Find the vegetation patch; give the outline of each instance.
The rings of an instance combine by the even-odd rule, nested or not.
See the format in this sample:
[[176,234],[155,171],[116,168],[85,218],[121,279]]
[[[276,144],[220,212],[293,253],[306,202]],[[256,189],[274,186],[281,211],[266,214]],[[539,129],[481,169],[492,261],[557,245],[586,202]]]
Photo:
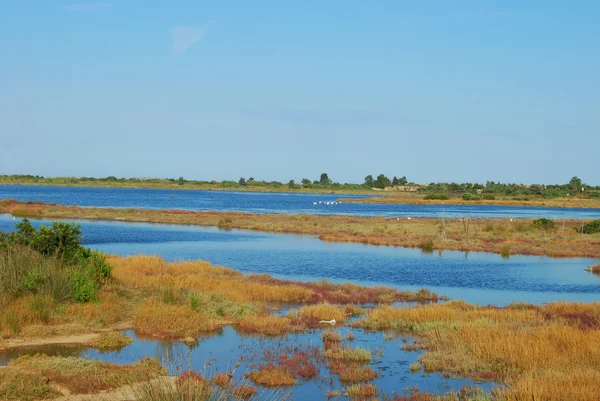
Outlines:
[[162,367],[158,361],[148,358],[139,361],[132,365],[117,365],[94,360],[86,360],[73,357],[54,357],[42,355],[23,356],[11,362],[9,366],[37,374],[40,377],[46,377],[50,382],[59,384],[75,394],[82,394],[95,393],[99,391],[117,388],[132,383],[148,380],[166,374],[166,370]]
[[257,370],[247,374],[247,377],[253,381],[258,385],[271,388],[291,386],[297,384],[297,379],[287,369],[281,368],[271,364],[261,367]]
[[102,350],[108,350],[119,349],[124,347],[128,345],[133,341],[130,337],[119,331],[107,331],[109,332],[104,332],[96,339],[87,345]]
[[43,400],[53,398],[61,394],[49,385],[48,380],[44,378],[40,375],[13,367],[0,367],[0,400],[13,401],[26,401]]

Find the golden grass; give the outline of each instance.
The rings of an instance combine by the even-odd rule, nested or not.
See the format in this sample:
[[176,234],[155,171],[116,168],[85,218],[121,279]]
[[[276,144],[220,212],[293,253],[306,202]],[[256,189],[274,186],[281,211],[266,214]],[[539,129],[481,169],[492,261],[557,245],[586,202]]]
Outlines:
[[496,199],[465,200],[460,197],[451,197],[447,200],[423,199],[428,194],[388,193],[381,194],[384,196],[373,198],[340,198],[337,202],[352,203],[379,204],[411,204],[421,205],[425,204],[448,205],[486,205],[509,206],[524,206],[578,208],[600,208],[600,201],[596,198],[588,198],[575,196],[547,199],[540,197],[528,196],[529,200],[517,199],[504,196],[496,196]]
[[275,279],[267,275],[245,275],[232,269],[213,265],[203,261],[192,261],[167,263],[161,257],[140,255],[128,257],[108,256],[107,261],[113,268],[113,276],[123,282],[138,288],[174,288],[200,292],[204,294],[214,294],[228,300],[237,302],[315,304],[321,302],[340,303],[355,302],[359,303],[376,302],[392,302],[396,300],[437,300],[437,295],[424,290],[417,292],[400,292],[386,287],[365,287],[352,284],[333,284],[326,282],[314,282],[304,283]]
[[377,217],[268,214],[264,215],[223,212],[198,212],[178,210],[152,210],[97,208],[84,208],[73,206],[60,206],[44,204],[29,204],[12,200],[0,201],[0,213],[10,213],[27,217],[99,219],[177,224],[189,224],[205,226],[221,226],[262,231],[318,235],[322,240],[420,248],[424,243],[431,243],[433,250],[486,251],[500,254],[504,250],[509,249],[511,254],[545,255],[559,257],[583,256],[588,257],[600,257],[600,234],[578,235],[575,230],[582,225],[580,220],[561,220],[556,230],[537,230],[529,219],[511,221],[507,219],[469,219],[468,237],[464,222],[457,219],[446,219],[446,239],[441,239],[439,219],[427,218],[401,219]]
[[355,384],[346,388],[344,392],[345,396],[355,399],[368,399],[375,396],[377,394],[377,390],[375,386],[371,384]]
[[156,300],[148,300],[136,310],[134,318],[134,327],[141,332],[161,337],[177,337],[196,336],[201,333],[215,331],[220,327],[219,323],[213,320],[208,318],[202,313],[194,311],[188,305],[169,305],[161,303]]
[[419,333],[423,346],[429,350],[419,358],[426,371],[442,371],[465,376],[504,381],[507,385],[506,390],[498,390],[497,398],[511,400],[564,400],[568,399],[589,400],[596,399],[600,391],[600,386],[597,375],[600,364],[600,328],[598,324],[600,313],[600,303],[584,304],[557,302],[538,307],[525,304],[514,304],[505,308],[479,307],[460,302],[452,302],[444,304],[421,306],[410,308],[393,308],[386,306],[373,309],[358,325],[370,329],[395,329]]
[[40,377],[45,377],[51,382],[66,388],[73,394],[88,394],[119,387],[141,381],[145,381],[166,374],[166,370],[155,360],[147,358],[139,361],[132,365],[117,365],[91,360],[86,360],[73,357],[52,357],[44,355],[23,356],[11,362],[9,366],[18,370],[32,373]]
[[247,377],[258,385],[270,388],[289,386],[295,385],[297,383],[297,379],[286,369],[281,368],[274,365],[266,365],[253,372],[248,373]]
[[109,331],[103,333],[97,338],[88,344],[91,347],[103,350],[109,350],[122,348],[128,345],[133,341],[130,337],[119,331]]
[[344,323],[347,317],[345,308],[341,306],[328,304],[322,304],[303,306],[299,311],[300,318],[305,320],[312,321],[317,321],[325,320],[327,321],[335,319],[339,323]]
[[335,360],[340,360],[352,362],[369,362],[371,359],[371,351],[360,347],[355,348],[347,347],[335,347],[324,350],[324,354],[325,358]]
[[36,374],[12,367],[0,367],[0,400],[11,401],[30,401],[53,398],[61,394],[51,387],[48,382],[41,376]]
[[[287,317],[271,316],[266,316],[248,316],[239,321],[238,325],[242,332],[249,333],[255,333],[270,336],[275,336],[284,334],[295,330],[291,320]],[[302,326],[297,328],[303,328]]]
[[129,307],[126,300],[117,294],[114,286],[108,285],[99,291],[99,301],[85,304],[77,303],[70,303],[58,305],[52,298],[41,295],[36,296],[30,295],[12,300],[5,299],[0,304],[0,337],[8,338],[17,336],[28,337],[43,337],[57,335],[67,335],[85,332],[95,328],[100,328],[122,320],[129,315]]

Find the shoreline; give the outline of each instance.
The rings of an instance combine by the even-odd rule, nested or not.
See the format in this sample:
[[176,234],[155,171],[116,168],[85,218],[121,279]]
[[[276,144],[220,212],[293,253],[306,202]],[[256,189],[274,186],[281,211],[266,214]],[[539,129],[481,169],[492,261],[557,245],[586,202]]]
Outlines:
[[335,215],[330,216],[273,214],[250,214],[238,212],[230,212],[140,209],[125,209],[52,205],[39,202],[21,202],[8,199],[0,201],[0,213],[9,213],[16,217],[85,219],[210,226],[226,229],[243,229],[264,232],[316,235],[321,240],[335,242],[350,242],[384,246],[400,246],[410,248],[420,248],[426,252],[444,250],[492,252],[508,257],[512,254],[534,255],[556,257],[579,257],[600,258],[600,233],[583,235],[575,231],[581,224],[581,220],[564,220],[562,225],[557,225],[551,230],[538,229],[533,223],[533,219],[520,219],[514,222],[507,219],[446,219],[442,231],[441,220],[434,218],[415,218],[410,220],[394,218]]
[[[188,184],[180,185],[176,183],[170,184],[165,183],[132,185],[126,183],[113,185],[104,183],[98,184],[93,182],[59,183],[21,182],[6,182],[0,181],[0,186],[8,185],[19,186],[52,187],[98,188],[107,189],[143,189],[187,191],[229,192],[277,194],[340,195],[337,201],[347,203],[403,205],[433,205],[466,206],[470,205],[489,206],[513,206],[585,209],[600,209],[600,199],[582,198],[577,197],[548,199],[533,197],[529,200],[510,199],[504,196],[494,200],[466,200],[459,198],[451,198],[447,200],[423,199],[429,193],[381,191],[369,189],[300,188],[292,189],[286,186],[273,187],[252,185],[229,187],[223,187],[217,184]],[[343,198],[350,195],[362,196],[362,198]]]

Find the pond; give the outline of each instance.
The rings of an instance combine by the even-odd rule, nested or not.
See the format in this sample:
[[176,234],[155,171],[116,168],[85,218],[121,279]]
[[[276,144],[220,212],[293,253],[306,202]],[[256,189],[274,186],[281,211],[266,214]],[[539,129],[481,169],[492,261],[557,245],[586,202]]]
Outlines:
[[125,208],[169,209],[229,211],[256,213],[316,214],[325,215],[341,214],[346,215],[394,217],[398,216],[427,217],[439,217],[444,213],[447,218],[464,217],[467,213],[472,217],[497,218],[532,218],[573,219],[600,218],[600,209],[562,208],[515,206],[459,205],[404,205],[345,203],[335,202],[340,198],[358,198],[366,196],[331,194],[264,193],[250,192],[182,190],[160,189],[106,188],[0,185],[0,199],[9,198],[25,201],[33,200],[68,205]]
[[[298,334],[289,334],[283,337],[265,337],[241,335],[232,327],[226,327],[212,336],[199,337],[195,345],[174,341],[166,341],[141,336],[132,331],[124,331],[135,341],[121,350],[104,352],[80,346],[47,346],[17,349],[0,353],[0,366],[21,355],[32,355],[36,353],[44,353],[49,355],[72,356],[121,364],[130,364],[146,356],[156,358],[174,374],[190,369],[200,372],[209,377],[217,372],[229,372],[239,363],[233,378],[234,383],[242,381],[245,374],[258,368],[258,364],[272,362],[271,354],[278,356],[284,354],[291,356],[298,351],[318,355],[310,360],[317,368],[317,377],[304,381],[299,381],[299,385],[278,389],[282,394],[290,392],[293,400],[325,399],[324,394],[329,390],[343,390],[347,383],[341,383],[339,377],[329,371],[327,360],[322,357],[323,343],[322,336],[323,330],[318,329]],[[355,337],[354,341],[344,340],[342,346],[358,347],[370,350],[373,358],[369,365],[379,376],[371,381],[382,394],[392,396],[394,392],[401,395],[410,393],[407,388],[417,386],[420,391],[441,394],[460,389],[464,385],[476,385],[487,390],[492,389],[493,383],[475,382],[469,379],[445,377],[439,373],[411,372],[410,365],[416,362],[421,352],[403,350],[400,346],[413,342],[410,337],[387,336],[381,332],[371,332],[343,327],[335,330],[345,339],[350,331]],[[274,394],[272,389],[258,389],[262,399],[267,399]]]
[[[447,251],[428,254],[418,249],[375,246],[351,243],[330,243],[308,235],[279,234],[190,226],[78,220],[82,227],[85,245],[103,252],[125,256],[139,254],[160,255],[169,261],[201,259],[249,273],[267,273],[276,277],[306,281],[326,278],[334,282],[352,282],[365,285],[387,285],[401,290],[426,288],[454,299],[463,299],[471,303],[505,305],[511,302],[520,301],[538,304],[559,300],[592,302],[600,300],[600,277],[583,270],[596,262],[585,258],[554,258],[535,256],[514,255],[507,259],[495,254],[488,253]],[[15,222],[10,215],[0,215],[0,231],[13,231]],[[33,225],[48,224],[46,220],[32,220]]]

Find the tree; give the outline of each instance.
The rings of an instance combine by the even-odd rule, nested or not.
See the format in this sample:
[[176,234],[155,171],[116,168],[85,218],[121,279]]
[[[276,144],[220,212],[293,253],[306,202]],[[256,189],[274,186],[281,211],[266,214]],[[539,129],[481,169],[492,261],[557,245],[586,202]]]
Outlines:
[[240,186],[246,186],[247,184],[247,182],[245,178],[243,177],[241,177],[238,182]]
[[320,177],[319,184],[322,185],[330,185],[332,184],[332,180],[330,179],[329,178],[327,173],[322,173]]
[[400,185],[400,182],[396,176],[394,176],[392,180],[392,184],[393,186],[397,186]]
[[179,177],[178,181],[178,185],[183,185],[185,184],[185,180],[184,177],[180,176],[182,177]]
[[248,183],[251,183],[255,181],[254,177],[250,177],[248,180]]
[[404,176],[399,179],[399,185],[407,185],[408,181],[406,177],[407,176]]
[[303,178],[302,181],[301,180],[303,186],[309,186],[311,185],[311,181],[309,179],[305,178]]
[[575,193],[581,192],[582,187],[582,183],[581,179],[576,176],[570,180],[569,185],[570,189]]
[[290,189],[294,189],[295,187],[295,182],[293,179],[288,182],[288,186]]
[[374,185],[374,180],[372,175],[369,175],[365,177],[365,185],[372,188],[375,184]]
[[376,180],[374,184],[375,187],[378,188],[382,189],[391,185],[391,183],[390,179],[383,174],[379,174],[381,175],[378,175]]

